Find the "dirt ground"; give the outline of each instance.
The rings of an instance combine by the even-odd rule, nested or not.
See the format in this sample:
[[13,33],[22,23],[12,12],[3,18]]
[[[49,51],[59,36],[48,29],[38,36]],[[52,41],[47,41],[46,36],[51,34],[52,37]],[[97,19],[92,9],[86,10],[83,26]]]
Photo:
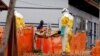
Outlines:
[[[22,55],[20,56],[63,56],[60,54],[45,54],[33,53],[25,53]],[[65,56],[92,56],[90,51],[85,51],[82,53],[72,54],[68,54]]]

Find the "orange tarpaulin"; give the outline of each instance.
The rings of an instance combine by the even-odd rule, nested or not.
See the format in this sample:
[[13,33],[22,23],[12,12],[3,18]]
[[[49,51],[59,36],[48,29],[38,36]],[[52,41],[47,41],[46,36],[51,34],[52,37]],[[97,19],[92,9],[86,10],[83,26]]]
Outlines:
[[0,45],[1,47],[1,43],[4,31],[3,26],[0,26]]
[[96,40],[95,47],[92,48],[92,56],[100,56],[100,40]]
[[36,44],[36,49],[38,50],[42,50],[43,53],[47,54],[48,53],[52,53],[52,42],[51,38],[41,38],[37,37]]
[[52,45],[53,53],[60,54],[62,51],[62,46],[61,37],[54,37],[52,40]]
[[42,42],[43,40],[43,50],[42,48],[43,53],[47,54],[50,53],[48,54],[52,53],[52,42],[51,38],[43,38]]
[[77,51],[77,45],[76,47],[77,43],[77,35],[73,35],[71,39],[70,44],[71,53],[75,53],[76,49]]
[[25,27],[24,29],[20,31],[21,32],[17,34],[17,38],[18,50],[19,54],[23,54],[25,52],[31,52],[33,47],[33,27],[31,26],[27,26],[29,27]]
[[72,36],[71,42],[70,45],[72,54],[73,53],[77,53],[85,51],[86,43],[86,33],[84,32],[78,32]]
[[62,49],[61,44],[61,38],[59,37],[45,37],[44,35],[44,38],[41,38],[41,36],[39,37],[37,37],[36,44],[36,48],[42,50],[42,52],[46,54],[59,53],[61,52],[61,47]]
[[53,53],[57,53],[61,52],[61,39],[58,37],[54,38],[48,37],[50,38],[37,38],[38,40],[36,42],[36,47],[37,49],[41,49],[43,53],[47,54],[50,53],[48,54]]
[[[28,26],[26,27],[22,30],[19,32],[17,32],[17,38],[18,52],[19,54],[23,54],[25,52],[32,52],[33,44],[33,39],[34,35],[33,35],[34,33],[33,29],[34,31],[33,26]],[[0,46],[1,44],[2,39],[4,31],[4,30],[2,26],[0,26]],[[7,48],[6,50],[6,56],[7,54]]]
[[79,34],[78,32],[77,41],[78,45],[77,43],[78,47],[77,45],[78,48],[78,51],[83,52],[81,51],[85,51],[86,45],[86,33],[84,32],[80,32]]
[[[41,49],[44,54],[49,54],[56,53],[60,53],[61,51],[61,38],[59,37],[53,37],[49,36],[51,37],[43,36],[38,36],[36,42],[36,47],[37,49]],[[42,39],[42,37],[43,37],[43,38]]]
[[[36,40],[35,38],[36,42],[36,50],[42,50],[43,48],[43,38],[44,36],[35,35]],[[45,31],[47,29],[44,27],[40,30]],[[40,33],[40,32],[36,30],[35,33],[37,32]]]
[[42,40],[42,38],[36,37],[36,48],[37,50],[41,50]]

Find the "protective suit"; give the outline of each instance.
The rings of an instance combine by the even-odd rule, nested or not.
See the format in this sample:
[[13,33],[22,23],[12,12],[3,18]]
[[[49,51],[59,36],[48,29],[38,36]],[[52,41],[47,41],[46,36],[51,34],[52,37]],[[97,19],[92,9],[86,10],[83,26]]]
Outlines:
[[68,13],[70,12],[66,11],[62,13],[65,15],[62,16],[60,20],[59,27],[61,31],[62,41],[62,51],[66,52],[64,51],[69,52],[70,52],[70,47],[69,42],[72,35],[72,33],[73,21],[74,19],[72,15]]
[[16,22],[16,29],[21,29],[25,27],[25,24],[24,19],[22,15],[16,11],[13,13],[15,14]]

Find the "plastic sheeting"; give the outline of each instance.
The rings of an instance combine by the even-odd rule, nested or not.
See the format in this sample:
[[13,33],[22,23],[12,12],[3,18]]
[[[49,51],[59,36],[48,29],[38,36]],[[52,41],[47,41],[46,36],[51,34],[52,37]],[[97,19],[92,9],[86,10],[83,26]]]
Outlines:
[[95,47],[92,48],[92,56],[100,56],[100,40],[96,40]]
[[71,51],[71,53],[75,53],[73,54],[77,53],[81,53],[86,50],[86,33],[84,32],[77,32],[77,33],[73,35],[70,43]]
[[1,48],[1,43],[4,31],[3,26],[0,26],[0,46]]
[[[33,42],[34,38],[33,40],[34,34],[34,28],[31,26],[26,26],[28,27],[24,27],[24,29],[20,31],[17,32],[17,39],[18,49],[18,53],[21,54],[29,52],[32,52],[33,50],[33,44],[34,46]],[[62,52],[62,41],[60,36],[58,37],[49,37],[43,38],[37,37],[36,44],[36,49],[41,49],[44,54],[57,54]],[[84,51],[85,51],[86,47],[86,33],[84,32],[78,32],[75,34],[73,34],[71,39],[70,44],[71,52],[74,53],[79,52],[77,53]],[[100,43],[98,40],[96,43],[96,47],[95,47],[92,49],[93,53],[94,54],[100,51],[99,48],[100,50]],[[0,27],[0,32],[4,33],[3,32],[3,28],[1,27]],[[1,36],[2,36],[4,35],[0,35]],[[1,37],[0,38],[1,40]]]
[[19,32],[21,33],[17,33],[17,40],[18,48],[18,52],[19,54],[23,54],[25,52],[32,52],[33,48],[32,50],[33,46],[33,35],[34,31],[33,33],[33,27],[31,26],[27,26],[29,27],[25,27],[22,31]]

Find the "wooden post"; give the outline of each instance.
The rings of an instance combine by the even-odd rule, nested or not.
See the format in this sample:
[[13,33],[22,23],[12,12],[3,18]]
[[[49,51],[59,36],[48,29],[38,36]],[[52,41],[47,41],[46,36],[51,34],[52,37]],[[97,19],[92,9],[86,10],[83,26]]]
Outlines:
[[[8,54],[7,52],[8,55],[6,56],[18,56],[17,53],[17,48],[16,35],[16,22],[14,14],[14,9],[16,1],[17,0],[10,0],[8,12],[6,23],[4,35],[2,44],[2,48],[0,49],[0,53],[1,52],[5,53],[6,47],[7,49],[7,43],[8,45]],[[5,54],[2,55],[4,56]],[[0,56],[1,56],[1,55],[0,54]]]
[[7,55],[10,56],[18,56],[17,49],[17,41],[16,34],[16,30],[15,17],[13,15],[11,25],[10,34],[8,40],[8,50]]
[[[9,18],[11,16],[10,20],[11,20],[11,26],[10,26],[10,29],[8,29],[10,31],[8,36],[8,51],[7,54],[8,56],[18,56],[18,53],[17,53],[17,38],[16,38],[16,20],[14,15],[14,7],[15,7],[15,2],[16,0],[10,0],[10,5],[9,6],[10,7],[10,10],[8,11],[8,13],[13,13],[11,15],[9,15]],[[10,7],[11,6],[11,7]]]

